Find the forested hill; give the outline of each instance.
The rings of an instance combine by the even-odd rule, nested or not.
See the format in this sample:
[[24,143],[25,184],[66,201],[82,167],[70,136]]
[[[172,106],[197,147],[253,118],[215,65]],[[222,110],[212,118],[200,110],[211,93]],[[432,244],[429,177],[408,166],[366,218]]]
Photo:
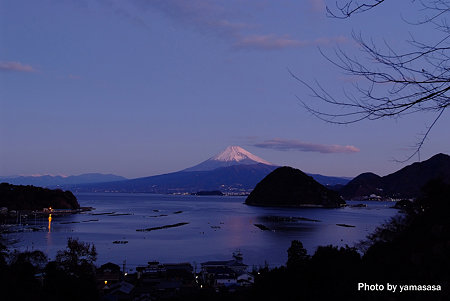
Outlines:
[[32,186],[14,185],[6,183],[0,183],[0,207],[6,207],[10,210],[41,210],[45,208],[51,207],[55,209],[78,209],[80,206],[75,196],[69,191],[63,191],[59,189],[53,190],[50,189]]
[[438,154],[424,161],[414,163],[403,168],[394,173],[381,177],[372,173],[365,173],[356,177],[339,191],[342,196],[346,199],[358,198],[374,194],[383,197],[406,198],[416,198],[420,195],[422,187],[431,180],[435,179],[439,179],[446,184],[450,184],[450,156],[446,154]]
[[249,205],[264,206],[287,207],[316,206],[332,208],[338,207],[345,205],[345,201],[339,196],[337,192],[328,189],[300,170],[285,166],[278,168],[272,172],[256,185],[255,189],[250,194],[244,203]]

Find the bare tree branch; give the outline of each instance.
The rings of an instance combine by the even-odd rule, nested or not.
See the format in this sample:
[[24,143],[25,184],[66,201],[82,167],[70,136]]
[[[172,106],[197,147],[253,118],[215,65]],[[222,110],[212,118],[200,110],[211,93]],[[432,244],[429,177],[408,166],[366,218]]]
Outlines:
[[[344,90],[343,97],[337,98],[325,90],[317,81],[312,84],[306,82],[289,70],[290,75],[310,91],[310,99],[297,97],[303,107],[316,117],[327,122],[338,124],[348,124],[366,120],[375,120],[388,117],[396,118],[404,115],[425,112],[435,112],[436,116],[419,141],[414,153],[402,162],[407,161],[419,153],[430,132],[450,104],[450,28],[446,19],[450,10],[450,0],[422,0],[420,3],[425,17],[417,22],[412,24],[419,26],[434,26],[436,32],[435,41],[426,43],[419,41],[412,37],[408,41],[411,50],[404,52],[396,52],[386,41],[381,49],[372,41],[367,41],[359,34],[353,33],[353,38],[368,59],[363,60],[350,56],[340,48],[336,48],[332,57],[319,50],[324,58],[347,74],[361,79],[353,85],[351,91]],[[339,18],[348,18],[354,14],[364,12],[382,4],[385,0],[374,0],[358,1],[350,0],[341,5],[336,1],[337,12],[327,8],[328,15]],[[322,104],[329,105],[329,111],[324,111]],[[319,103],[311,102],[311,99],[319,99]]]
[[351,17],[354,14],[364,12],[373,8],[379,5],[386,0],[369,0],[364,2],[351,0],[344,3],[344,4],[340,5],[338,1],[336,1],[335,5],[337,9],[337,12],[327,7],[327,14],[332,17],[337,18],[343,19]]

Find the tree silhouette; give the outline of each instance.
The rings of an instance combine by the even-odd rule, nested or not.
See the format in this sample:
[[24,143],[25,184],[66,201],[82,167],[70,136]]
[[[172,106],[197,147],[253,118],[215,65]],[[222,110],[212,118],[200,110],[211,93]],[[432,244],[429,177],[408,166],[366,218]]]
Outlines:
[[97,254],[95,246],[84,242],[80,242],[78,239],[68,238],[67,244],[67,248],[64,250],[58,251],[56,257],[56,261],[60,264],[67,269],[75,269],[79,267],[93,265],[97,258]]
[[[431,38],[432,42],[423,42],[413,37],[409,41],[409,50],[405,52],[398,52],[387,44],[381,47],[373,42],[366,41],[361,34],[353,34],[353,38],[367,56],[367,59],[354,58],[340,48],[336,49],[334,57],[327,56],[321,51],[322,55],[330,62],[339,68],[345,73],[357,77],[358,82],[341,98],[331,95],[320,83],[311,84],[298,77],[290,71],[292,76],[306,87],[311,92],[313,97],[328,105],[331,110],[326,111],[310,102],[298,97],[302,105],[315,116],[327,122],[339,124],[348,124],[366,120],[374,120],[389,117],[399,117],[407,114],[429,112],[433,112],[435,117],[418,142],[414,152],[404,162],[418,154],[430,131],[444,112],[450,105],[450,26],[447,22],[447,18],[450,11],[450,1],[442,0],[421,0],[423,19],[413,22],[406,22],[419,26],[433,26],[434,33]],[[355,14],[364,12],[383,4],[386,0],[367,0],[359,1],[347,0],[342,3],[338,1],[335,9],[327,8],[329,16],[336,18],[348,18]],[[339,108],[337,114],[334,108]]]
[[96,287],[95,274],[95,268],[94,263],[97,257],[95,246],[85,242],[81,242],[77,239],[69,238],[67,242],[67,248],[57,252],[56,261],[49,262],[45,268],[44,293],[49,298],[46,300],[98,300],[98,291]]
[[303,246],[302,242],[301,242],[297,240],[292,240],[291,245],[287,251],[288,254],[287,267],[291,269],[292,268],[297,268],[307,261],[309,258],[308,254],[307,256],[307,251]]

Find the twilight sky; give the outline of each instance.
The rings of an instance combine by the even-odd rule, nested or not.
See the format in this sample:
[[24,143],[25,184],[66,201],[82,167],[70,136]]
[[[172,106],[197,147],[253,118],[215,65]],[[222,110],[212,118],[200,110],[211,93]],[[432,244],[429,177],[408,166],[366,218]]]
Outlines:
[[[431,39],[437,32],[430,26],[416,26],[404,21],[419,19],[417,3],[406,1],[388,1],[376,9],[345,20],[327,18],[325,8],[327,3],[333,6],[335,1],[313,0],[213,0],[0,0],[0,176],[41,174],[68,175],[92,172],[112,173],[128,177],[140,177],[181,170],[207,159],[231,145],[238,145],[274,164],[293,166],[307,172],[339,176],[355,176],[362,172],[371,171],[384,176],[406,165],[392,161],[409,156],[418,138],[432,122],[433,114],[414,114],[398,119],[387,119],[340,126],[326,123],[312,116],[301,106],[297,97],[309,99],[311,94],[291,76],[288,70],[307,82],[317,81],[331,93],[338,96],[360,79],[344,74],[321,55],[319,49],[331,56],[338,47],[353,56],[365,58],[352,38],[352,31],[383,46],[384,41],[399,51],[407,49],[410,34],[419,39]],[[421,152],[421,158],[426,159],[437,153],[450,153],[449,125],[450,116],[445,113],[434,128]]]

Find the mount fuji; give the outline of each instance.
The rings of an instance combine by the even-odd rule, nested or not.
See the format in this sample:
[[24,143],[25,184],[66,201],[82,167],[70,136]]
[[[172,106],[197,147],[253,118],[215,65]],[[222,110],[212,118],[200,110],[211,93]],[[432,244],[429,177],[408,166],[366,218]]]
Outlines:
[[[247,194],[266,176],[274,170],[279,167],[257,156],[238,146],[229,146],[222,152],[197,165],[185,169],[177,172],[128,180],[94,184],[79,185],[73,186],[68,188],[76,192],[91,191],[89,192],[135,192],[158,193],[193,193],[201,191],[210,191],[217,190],[227,194]],[[315,178],[321,183],[325,185],[345,184],[348,180],[342,178],[328,177],[320,175],[309,175]]]
[[182,170],[186,172],[195,171],[208,171],[223,167],[227,167],[237,165],[244,165],[263,164],[273,166],[273,164],[257,156],[238,146],[228,146],[224,151],[199,164],[189,168]]

